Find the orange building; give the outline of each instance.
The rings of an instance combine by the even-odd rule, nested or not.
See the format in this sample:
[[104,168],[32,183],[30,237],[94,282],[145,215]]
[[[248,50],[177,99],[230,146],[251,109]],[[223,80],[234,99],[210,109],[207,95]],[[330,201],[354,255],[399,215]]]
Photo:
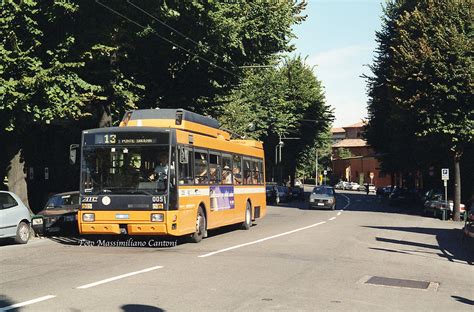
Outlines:
[[[383,174],[380,170],[380,163],[376,158],[374,152],[363,138],[363,129],[365,122],[363,121],[352,125],[340,128],[334,128],[331,130],[333,138],[332,153],[332,157],[333,177],[337,180],[356,182],[360,184],[367,183],[371,183],[377,186],[391,185],[391,176]],[[340,149],[350,152],[351,156],[347,155],[340,157]],[[345,138],[340,139],[343,132]]]

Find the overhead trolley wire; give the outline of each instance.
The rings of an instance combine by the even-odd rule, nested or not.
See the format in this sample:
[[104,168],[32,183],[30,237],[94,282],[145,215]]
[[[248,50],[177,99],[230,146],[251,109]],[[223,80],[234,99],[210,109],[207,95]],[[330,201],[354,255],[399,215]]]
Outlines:
[[[152,34],[174,46],[204,61],[212,66],[221,70],[239,79],[241,77],[239,77],[232,72],[197,54],[189,50],[161,35],[157,33],[154,29],[150,27],[153,32],[152,33]],[[98,0],[94,1],[100,5],[117,15],[130,22],[131,23],[136,25],[140,27],[145,30],[148,28],[131,19],[119,12],[106,5]]]

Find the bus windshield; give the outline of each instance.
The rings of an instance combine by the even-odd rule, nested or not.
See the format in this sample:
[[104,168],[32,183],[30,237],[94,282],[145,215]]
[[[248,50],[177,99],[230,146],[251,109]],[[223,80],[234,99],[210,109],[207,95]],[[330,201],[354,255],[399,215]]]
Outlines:
[[149,195],[162,194],[167,190],[167,186],[169,174],[169,146],[147,145],[149,146],[92,146],[84,147],[81,171],[81,193],[96,195],[109,193],[116,194],[145,194]]

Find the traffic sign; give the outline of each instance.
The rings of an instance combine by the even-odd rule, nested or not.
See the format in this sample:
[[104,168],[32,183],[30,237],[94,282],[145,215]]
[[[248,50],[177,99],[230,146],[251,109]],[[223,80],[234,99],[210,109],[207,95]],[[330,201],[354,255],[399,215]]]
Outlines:
[[441,179],[446,181],[449,180],[449,169],[447,168],[442,168],[441,173]]
[[323,173],[325,177],[327,174],[327,170],[324,170]]

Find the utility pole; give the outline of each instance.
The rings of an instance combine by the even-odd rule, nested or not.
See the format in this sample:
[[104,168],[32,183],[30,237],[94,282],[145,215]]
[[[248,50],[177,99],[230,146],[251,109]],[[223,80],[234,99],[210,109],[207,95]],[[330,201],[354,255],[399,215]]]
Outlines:
[[315,154],[315,185],[318,186],[318,149],[316,145]]

